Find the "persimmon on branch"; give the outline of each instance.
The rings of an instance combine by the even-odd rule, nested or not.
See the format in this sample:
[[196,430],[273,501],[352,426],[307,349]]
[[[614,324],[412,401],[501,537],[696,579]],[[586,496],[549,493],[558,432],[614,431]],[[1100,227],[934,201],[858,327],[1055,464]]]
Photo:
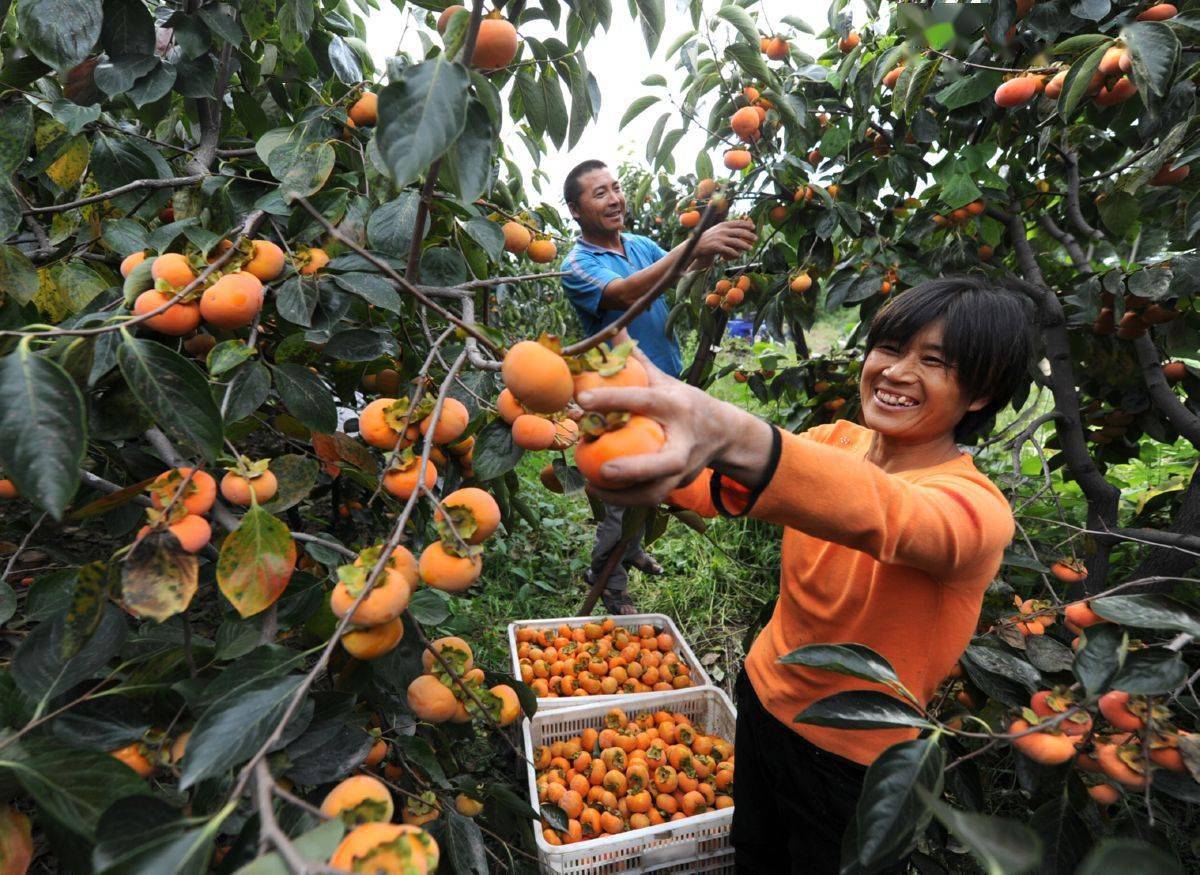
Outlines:
[[1200,418],[1185,406],[1168,383],[1162,369],[1162,365],[1155,343],[1147,331],[1133,341],[1134,348],[1149,394],[1154,405],[1180,434],[1186,438],[1196,447],[1200,447]]

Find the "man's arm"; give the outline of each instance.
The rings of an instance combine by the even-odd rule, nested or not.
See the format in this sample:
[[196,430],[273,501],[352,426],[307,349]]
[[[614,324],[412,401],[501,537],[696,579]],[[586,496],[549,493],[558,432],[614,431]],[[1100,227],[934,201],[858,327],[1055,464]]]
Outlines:
[[[604,287],[600,301],[600,308],[610,310],[626,310],[663,278],[671,272],[682,258],[688,241],[684,241],[669,251],[665,257],[651,265],[626,277],[612,280]],[[757,240],[754,224],[747,219],[719,223],[706,231],[702,235],[693,252],[692,269],[704,268],[711,264],[715,256],[732,258],[751,249]]]

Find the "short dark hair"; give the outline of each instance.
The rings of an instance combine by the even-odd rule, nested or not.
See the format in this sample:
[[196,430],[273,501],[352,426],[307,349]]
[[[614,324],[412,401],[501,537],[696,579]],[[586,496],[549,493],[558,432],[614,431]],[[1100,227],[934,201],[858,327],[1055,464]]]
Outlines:
[[570,170],[565,180],[563,188],[564,201],[569,205],[577,202],[582,193],[582,186],[580,181],[583,176],[595,170],[602,169],[608,166],[605,162],[597,159],[588,159],[578,164]]
[[955,440],[961,443],[972,439],[1011,399],[1028,375],[1032,349],[1032,303],[1024,294],[984,277],[960,276],[939,278],[919,284],[891,298],[875,315],[868,330],[866,345],[867,352],[882,342],[892,342],[902,346],[923,328],[939,320],[943,323],[943,353],[948,363],[955,368],[960,385],[971,399],[988,398],[988,403],[978,411],[969,411],[955,427]]

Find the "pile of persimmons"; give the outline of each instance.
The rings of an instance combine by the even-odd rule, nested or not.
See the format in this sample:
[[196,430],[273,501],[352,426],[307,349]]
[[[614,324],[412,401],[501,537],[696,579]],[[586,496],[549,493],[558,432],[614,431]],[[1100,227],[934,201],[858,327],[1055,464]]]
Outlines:
[[571,844],[690,817],[733,806],[734,748],[729,740],[707,733],[684,714],[663,710],[641,713],[631,720],[621,708],[612,708],[595,727],[585,728],[578,736],[538,747],[534,753],[537,795],[542,805],[556,805],[566,817],[566,830],[555,829],[543,818],[543,838],[552,845]]
[[642,693],[686,688],[693,685],[690,668],[675,651],[675,641],[670,633],[644,624],[635,629],[618,628],[611,617],[575,627],[565,624],[550,630],[526,628],[516,631],[517,649],[521,678],[540,697],[559,697]]

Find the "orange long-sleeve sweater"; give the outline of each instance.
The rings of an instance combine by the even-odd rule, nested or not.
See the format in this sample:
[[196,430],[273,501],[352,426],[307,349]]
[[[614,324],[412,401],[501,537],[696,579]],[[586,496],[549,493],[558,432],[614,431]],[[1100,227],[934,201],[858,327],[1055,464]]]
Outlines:
[[865,459],[874,432],[844,420],[797,435],[779,431],[777,464],[758,496],[733,481],[709,471],[671,495],[670,503],[707,515],[743,513],[784,526],[779,599],[771,619],[754,642],[745,664],[756,694],[770,713],[818,747],[867,765],[890,745],[917,735],[915,730],[849,730],[794,723],[794,718],[819,699],[847,690],[887,688],[832,672],[781,664],[778,660],[796,648],[815,643],[860,643],[886,656],[907,688],[926,704],[966,648],[978,622],[984,592],[996,572],[1015,528],[1009,506],[997,488],[976,469],[969,454],[938,465],[891,474]]

